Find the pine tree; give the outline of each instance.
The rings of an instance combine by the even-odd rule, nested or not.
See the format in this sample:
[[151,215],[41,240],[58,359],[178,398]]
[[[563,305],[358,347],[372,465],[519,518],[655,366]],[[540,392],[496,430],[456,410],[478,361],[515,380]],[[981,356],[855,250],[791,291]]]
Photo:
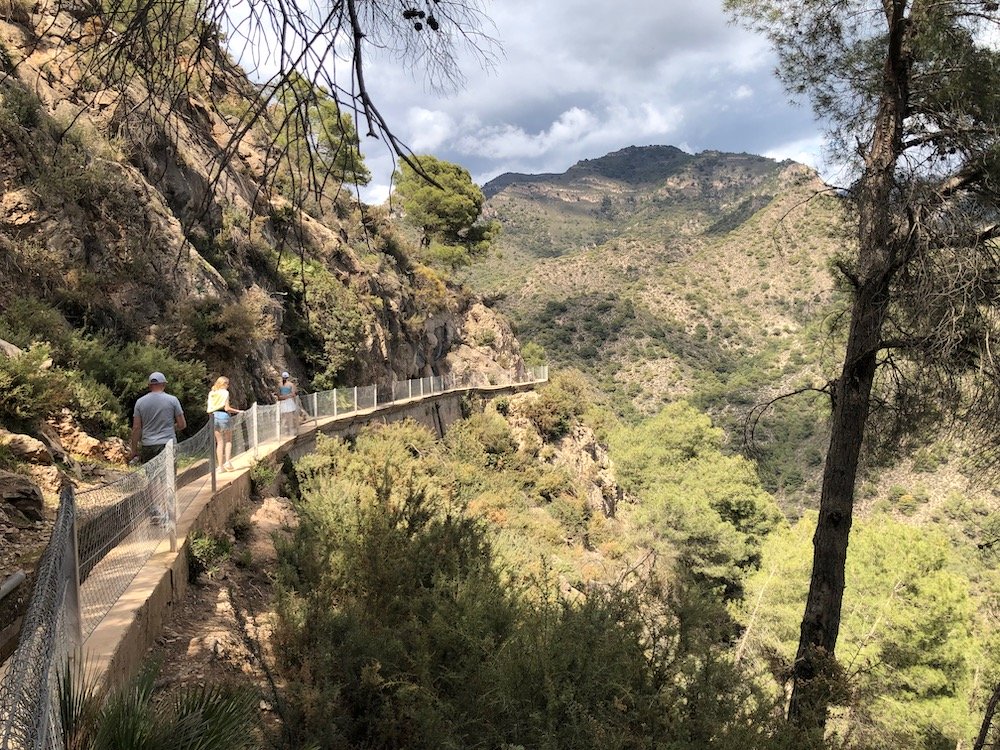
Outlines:
[[828,383],[832,409],[830,442],[824,471],[810,587],[800,632],[789,718],[802,726],[822,731],[830,702],[824,671],[833,667],[840,626],[846,562],[859,460],[878,406],[885,405],[902,435],[951,415],[969,427],[992,422],[1000,380],[990,346],[998,331],[996,309],[1000,277],[997,249],[1000,163],[1000,55],[987,41],[1000,20],[996,3],[972,3],[953,0],[725,0],[730,12],[771,39],[779,59],[779,75],[793,94],[810,98],[818,116],[827,123],[836,156],[854,165],[857,176],[844,201],[856,231],[856,247],[847,252],[838,269],[852,293],[842,373]]

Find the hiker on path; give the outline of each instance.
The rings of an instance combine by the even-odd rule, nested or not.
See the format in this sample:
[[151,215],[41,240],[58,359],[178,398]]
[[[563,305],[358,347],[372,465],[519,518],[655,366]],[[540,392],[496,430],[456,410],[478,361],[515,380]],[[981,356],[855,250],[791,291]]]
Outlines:
[[277,396],[279,407],[281,430],[281,436],[297,434],[299,418],[298,414],[299,410],[297,398],[297,389],[288,372],[281,372],[281,379],[278,389]]
[[220,376],[213,385],[209,393],[207,401],[207,411],[211,416],[215,433],[217,465],[224,471],[233,471],[234,467],[231,462],[233,431],[232,415],[242,412],[230,405],[229,382],[228,377]]
[[135,403],[130,443],[131,456],[145,463],[161,453],[169,442],[176,439],[176,432],[186,428],[186,420],[179,400],[174,396],[165,392],[166,378],[162,372],[152,372],[148,380],[149,392],[138,399]]

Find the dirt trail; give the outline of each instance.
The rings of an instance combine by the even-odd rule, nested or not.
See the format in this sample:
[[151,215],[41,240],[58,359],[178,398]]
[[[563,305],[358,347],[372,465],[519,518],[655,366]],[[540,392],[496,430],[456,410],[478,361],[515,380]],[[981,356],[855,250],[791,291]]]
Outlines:
[[271,637],[275,620],[273,574],[278,560],[273,539],[294,525],[295,517],[288,499],[270,496],[262,501],[247,501],[237,514],[249,519],[226,531],[232,543],[232,553],[215,570],[203,575],[191,586],[187,597],[175,610],[149,656],[162,662],[157,687],[162,696],[189,685],[224,683],[251,689],[260,696],[260,716],[263,729],[275,745],[282,745],[280,686],[272,669],[274,662]]

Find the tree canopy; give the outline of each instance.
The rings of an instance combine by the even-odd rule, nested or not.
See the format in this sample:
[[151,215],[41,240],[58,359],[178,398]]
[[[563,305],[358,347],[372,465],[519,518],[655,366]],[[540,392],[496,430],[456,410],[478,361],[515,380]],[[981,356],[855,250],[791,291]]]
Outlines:
[[722,455],[723,432],[712,426],[709,418],[684,402],[675,402],[637,427],[618,430],[612,437],[611,445],[619,477],[625,489],[641,497],[641,514],[647,517],[650,524],[678,545],[681,558],[697,578],[729,597],[737,596],[742,590],[742,579],[759,561],[761,544],[766,536],[781,523],[782,516],[773,499],[761,486],[753,463],[740,456]]
[[[336,127],[321,127],[314,144],[322,148],[323,131],[349,136],[349,131],[336,122],[340,113],[354,112],[360,130],[367,136],[383,139],[402,161],[413,164],[411,151],[397,138],[370,93],[365,76],[370,56],[389,57],[411,73],[423,76],[428,89],[446,90],[460,87],[465,82],[457,59],[466,52],[487,68],[495,63],[500,49],[480,0],[441,3],[435,0],[399,4],[376,0],[337,0],[321,8],[305,8],[290,0],[254,0],[240,8],[221,0],[193,4],[183,0],[110,0],[71,13],[86,31],[77,54],[82,70],[79,82],[95,81],[118,94],[131,110],[150,109],[160,118],[184,114],[189,100],[209,97],[217,106],[235,94],[242,100],[235,115],[239,120],[232,143],[220,152],[217,167],[220,173],[241,140],[266,117],[273,93],[281,91],[288,111],[321,104],[319,121]],[[90,34],[91,16],[99,16],[102,33]],[[241,80],[245,73],[255,84]]]
[[418,157],[419,169],[404,163],[394,176],[397,192],[402,201],[402,206],[408,220],[421,229],[421,243],[437,258],[454,267],[468,263],[472,256],[486,252],[499,229],[498,222],[480,222],[484,199],[482,191],[472,180],[468,171],[459,165],[425,155]]
[[[853,584],[845,596],[845,614],[839,648],[844,666],[835,689],[845,696],[850,709],[837,720],[834,728],[849,747],[864,743],[876,736],[881,747],[933,748],[952,747],[972,734],[974,721],[967,694],[974,660],[971,633],[971,602],[969,581],[958,573],[949,539],[941,532],[902,524],[882,515],[858,524],[847,569]],[[737,616],[745,629],[737,652],[741,659],[753,658],[782,676],[795,658],[798,636],[798,606],[805,596],[809,578],[809,539],[815,528],[816,515],[810,514],[793,528],[780,530],[766,539],[761,567],[750,577]]]
[[359,151],[359,139],[353,120],[349,114],[341,112],[338,104],[325,88],[313,84],[298,74],[292,74],[287,81],[276,89],[272,111],[277,131],[277,141],[290,162],[299,173],[312,175],[312,181],[321,187],[329,177],[336,181],[367,185],[371,176]]

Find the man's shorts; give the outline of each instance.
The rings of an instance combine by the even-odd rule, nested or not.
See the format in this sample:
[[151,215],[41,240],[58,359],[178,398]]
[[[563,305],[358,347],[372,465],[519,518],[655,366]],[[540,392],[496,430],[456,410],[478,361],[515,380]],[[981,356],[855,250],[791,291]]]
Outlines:
[[161,444],[159,445],[141,445],[139,453],[141,463],[146,463],[164,451],[166,444]]

